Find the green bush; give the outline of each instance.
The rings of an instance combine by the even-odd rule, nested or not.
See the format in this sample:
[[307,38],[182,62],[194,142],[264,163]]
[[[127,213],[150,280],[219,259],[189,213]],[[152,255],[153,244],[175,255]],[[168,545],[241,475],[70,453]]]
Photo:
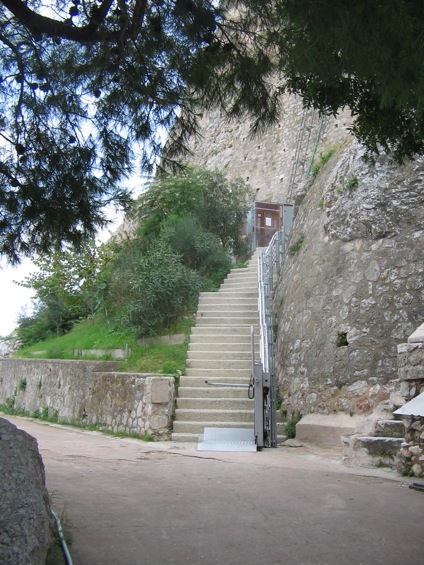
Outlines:
[[159,242],[137,260],[127,272],[121,273],[115,283],[119,286],[120,279],[126,278],[126,285],[125,304],[122,305],[122,311],[120,318],[122,324],[131,327],[140,336],[154,335],[173,324],[188,311],[190,307],[194,308],[200,291],[205,284],[200,274],[185,267],[178,256],[164,242]]
[[164,223],[171,217],[180,217],[188,214],[196,217],[204,230],[218,237],[222,246],[233,251],[236,255],[242,255],[244,243],[241,232],[253,195],[252,189],[241,180],[228,181],[223,173],[199,168],[187,167],[182,173],[173,176],[163,175],[157,178],[140,198],[139,203],[140,233],[143,238],[147,237],[151,240],[159,236]]
[[165,242],[180,256],[183,263],[186,267],[196,270],[202,275],[212,280],[215,287],[219,285],[231,269],[231,261],[227,250],[222,246],[218,237],[212,233],[206,231],[195,216],[189,214],[172,218],[164,223],[160,235],[160,239]]

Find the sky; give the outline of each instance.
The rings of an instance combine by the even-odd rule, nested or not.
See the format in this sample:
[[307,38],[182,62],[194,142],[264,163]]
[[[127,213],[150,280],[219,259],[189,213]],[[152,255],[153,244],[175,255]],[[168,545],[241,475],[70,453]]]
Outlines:
[[15,267],[8,265],[5,260],[0,261],[0,336],[5,337],[9,335],[15,329],[19,315],[27,308],[29,314],[31,310],[31,299],[33,295],[33,290],[18,286],[14,281],[22,281],[28,275],[36,270],[34,266],[29,259],[25,259],[19,266]]

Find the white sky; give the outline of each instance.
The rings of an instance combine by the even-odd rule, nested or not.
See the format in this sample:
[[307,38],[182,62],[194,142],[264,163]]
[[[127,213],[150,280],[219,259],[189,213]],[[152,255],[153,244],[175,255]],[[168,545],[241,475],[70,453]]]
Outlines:
[[31,298],[33,295],[33,291],[19,286],[13,282],[14,280],[21,281],[29,274],[35,271],[35,267],[30,260],[26,259],[18,267],[12,267],[3,260],[0,263],[0,336],[6,337],[15,329],[18,316],[24,309],[27,305],[29,312],[31,308]]

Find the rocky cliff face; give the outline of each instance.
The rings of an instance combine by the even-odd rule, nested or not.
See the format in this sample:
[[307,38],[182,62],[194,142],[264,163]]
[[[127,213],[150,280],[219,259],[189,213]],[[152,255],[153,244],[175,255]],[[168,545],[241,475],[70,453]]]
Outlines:
[[53,524],[51,520],[50,504],[45,484],[44,466],[38,451],[36,440],[26,433],[4,419],[0,418],[0,562],[9,565],[36,564],[44,564],[48,549],[52,542]]
[[339,150],[305,189],[306,194],[300,206],[289,241],[289,249],[274,300],[274,319],[278,326],[276,346],[276,368],[283,399],[283,409],[289,417],[295,413],[368,413],[398,389],[396,354],[398,345],[422,322],[424,289],[424,157],[400,167],[395,165],[386,157],[380,157],[374,165],[365,163],[363,149],[355,142],[345,150]]

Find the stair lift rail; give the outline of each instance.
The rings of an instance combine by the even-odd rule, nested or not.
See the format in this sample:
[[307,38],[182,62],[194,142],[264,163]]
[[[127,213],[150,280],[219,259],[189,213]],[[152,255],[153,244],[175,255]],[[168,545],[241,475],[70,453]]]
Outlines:
[[[276,422],[276,400],[274,354],[274,340],[273,323],[271,309],[272,292],[280,274],[281,261],[285,250],[285,232],[282,230],[275,233],[267,249],[258,249],[258,302],[260,337],[260,356],[263,379],[263,405],[262,410],[263,416],[262,420],[263,426],[263,441],[265,447],[277,447]],[[252,344],[252,375],[255,382],[258,377],[259,370],[254,360],[254,353]],[[255,402],[255,434],[257,419],[257,407]]]

